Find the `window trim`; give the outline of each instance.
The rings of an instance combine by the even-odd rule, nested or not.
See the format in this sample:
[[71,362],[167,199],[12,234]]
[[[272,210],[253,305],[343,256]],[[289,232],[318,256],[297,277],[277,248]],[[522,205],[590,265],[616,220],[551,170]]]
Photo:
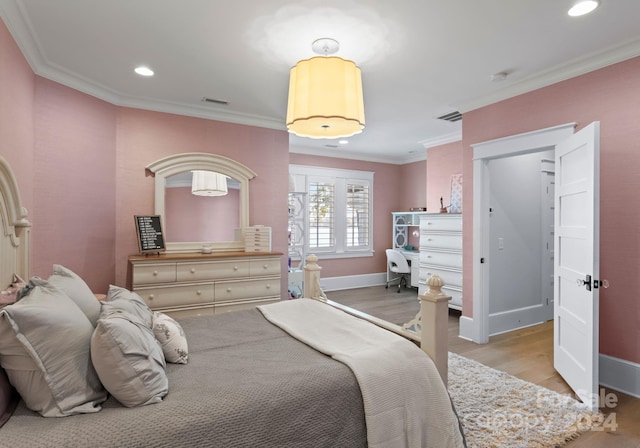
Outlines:
[[[374,256],[374,243],[373,239],[374,231],[374,172],[310,166],[291,164],[288,169],[294,187],[293,191],[303,191],[309,194],[309,182],[328,181],[334,183],[335,187],[334,210],[334,220],[335,246],[330,249],[317,248],[309,249],[309,212],[307,208],[305,227],[305,253],[313,253],[321,259],[332,258],[345,258]],[[368,246],[361,246],[354,248],[347,247],[347,219],[346,206],[347,184],[358,184],[367,185],[369,190],[368,212],[369,216],[368,230],[369,242]],[[312,206],[308,202],[307,207]]]

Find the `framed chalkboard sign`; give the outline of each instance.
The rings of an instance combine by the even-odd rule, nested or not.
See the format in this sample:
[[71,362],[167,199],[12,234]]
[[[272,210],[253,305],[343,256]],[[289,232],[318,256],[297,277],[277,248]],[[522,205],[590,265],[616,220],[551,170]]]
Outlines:
[[154,252],[165,251],[165,245],[161,227],[161,220],[159,215],[145,216],[135,215],[135,223],[139,249],[141,253]]

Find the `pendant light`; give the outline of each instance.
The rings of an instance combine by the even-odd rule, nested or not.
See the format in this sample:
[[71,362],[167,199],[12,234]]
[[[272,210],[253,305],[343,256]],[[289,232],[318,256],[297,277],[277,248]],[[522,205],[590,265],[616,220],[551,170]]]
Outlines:
[[194,170],[192,173],[192,194],[199,196],[223,196],[228,193],[227,184],[227,176],[219,173],[210,171]]
[[316,54],[322,55],[299,61],[290,71],[289,96],[286,122],[289,132],[302,137],[321,139],[348,137],[362,132],[365,126],[361,69],[352,61],[329,55],[335,53],[339,48],[339,43],[333,39],[323,38],[313,42],[312,48]]

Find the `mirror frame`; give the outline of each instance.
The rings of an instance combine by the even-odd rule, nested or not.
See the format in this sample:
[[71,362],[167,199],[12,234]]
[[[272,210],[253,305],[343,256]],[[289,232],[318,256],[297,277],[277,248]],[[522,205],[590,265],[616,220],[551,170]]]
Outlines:
[[[177,154],[162,158],[146,166],[147,170],[155,176],[155,214],[160,215],[163,228],[165,228],[165,192],[166,178],[175,174],[192,170],[206,170],[219,172],[237,180],[240,184],[239,224],[241,229],[249,227],[249,181],[256,177],[256,173],[244,165],[232,159],[220,155],[194,152]],[[233,241],[165,242],[166,252],[201,252],[204,245],[211,246],[212,251],[244,251],[243,229]]]

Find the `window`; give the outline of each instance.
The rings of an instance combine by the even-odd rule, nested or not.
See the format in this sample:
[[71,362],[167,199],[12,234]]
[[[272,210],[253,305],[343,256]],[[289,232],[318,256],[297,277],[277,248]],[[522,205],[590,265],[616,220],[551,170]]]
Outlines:
[[372,223],[373,197],[373,173],[369,172],[291,165],[290,172],[296,191],[304,191],[307,195],[306,253],[314,253],[319,256],[328,255],[339,257],[371,255],[373,248],[371,237],[373,233]]

